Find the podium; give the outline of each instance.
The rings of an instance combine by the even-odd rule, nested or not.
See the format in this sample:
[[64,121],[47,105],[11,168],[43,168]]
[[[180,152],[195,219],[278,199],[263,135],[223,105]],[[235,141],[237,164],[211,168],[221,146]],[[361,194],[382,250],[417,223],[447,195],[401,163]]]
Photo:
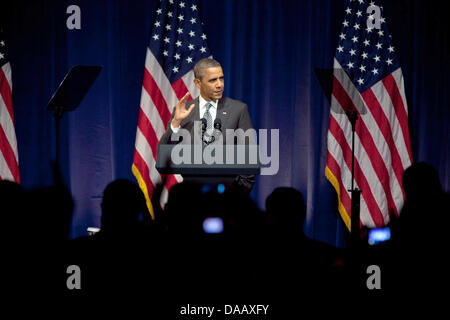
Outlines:
[[192,181],[213,184],[227,182],[231,182],[239,175],[259,175],[261,167],[259,159],[259,149],[257,145],[214,145],[176,144],[162,144],[158,146],[157,155],[156,168],[160,174],[181,174],[186,181]]

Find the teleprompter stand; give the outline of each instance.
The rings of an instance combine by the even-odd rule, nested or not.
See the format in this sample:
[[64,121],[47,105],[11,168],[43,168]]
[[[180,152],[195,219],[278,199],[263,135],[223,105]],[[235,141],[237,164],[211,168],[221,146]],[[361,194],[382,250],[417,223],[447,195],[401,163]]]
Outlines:
[[353,247],[355,249],[359,247],[360,235],[360,200],[361,190],[354,186],[354,141],[356,122],[358,118],[357,111],[347,111],[346,113],[351,123],[352,129],[352,149],[351,172],[351,188],[352,189],[348,190],[351,194],[351,244]]
[[360,279],[361,272],[360,245],[360,202],[361,190],[354,186],[354,158],[355,160],[354,151],[354,143],[356,124],[358,117],[356,109],[351,111],[347,110],[346,113],[351,123],[352,129],[352,143],[351,180],[351,189],[347,191],[351,192],[351,227],[350,244],[351,254],[350,258],[351,282],[353,287],[357,290],[361,287]]
[[[363,100],[358,90],[347,75],[345,70],[341,68],[325,69],[316,68],[314,71],[318,80],[331,107],[330,111],[338,116],[345,113],[351,124],[352,131],[351,146],[352,153],[351,168],[351,189],[347,190],[351,193],[351,206],[350,211],[351,215],[350,230],[351,231],[348,239],[349,255],[349,265],[352,277],[353,287],[360,288],[361,263],[360,256],[361,243],[360,236],[360,207],[361,191],[354,184],[355,179],[354,175],[355,151],[355,144],[354,146],[356,123],[358,115],[363,115],[367,113],[367,109]],[[335,79],[339,79],[341,85],[351,98],[351,101],[342,105],[338,103],[333,103],[332,92]]]
[[[351,185],[351,189],[347,191],[351,192],[351,224],[350,247],[355,248],[359,247],[360,237],[360,200],[361,190],[354,187],[354,141],[356,125],[356,121],[358,118],[358,113],[361,115],[366,114],[367,111],[364,103],[357,89],[349,78],[344,69],[339,68],[327,69],[315,68],[315,73],[318,81],[322,88],[331,107],[331,111],[337,114],[341,114],[345,112],[352,126],[352,144]],[[341,80],[341,84],[346,90],[352,98],[351,103],[344,105],[333,104],[331,99],[332,95],[333,83],[335,77]]]
[[56,163],[59,167],[59,133],[60,121],[65,112],[75,110],[79,105],[97,78],[102,68],[101,66],[83,66],[79,65],[71,68],[62,81],[50,100],[46,108],[48,110],[53,112],[55,121],[56,139]]

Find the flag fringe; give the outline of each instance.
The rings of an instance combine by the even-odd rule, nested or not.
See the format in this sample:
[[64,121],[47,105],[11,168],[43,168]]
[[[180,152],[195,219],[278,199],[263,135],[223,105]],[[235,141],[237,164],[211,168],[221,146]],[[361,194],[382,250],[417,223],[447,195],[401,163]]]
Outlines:
[[326,166],[325,171],[325,175],[336,191],[338,196],[338,210],[345,224],[349,231],[351,231],[351,219],[344,206],[341,201],[341,194],[338,180],[337,179],[328,167],[329,166]]
[[153,221],[155,219],[154,212],[150,197],[149,196],[147,187],[137,167],[133,164],[132,167],[132,171],[138,182],[139,186],[143,192],[146,200],[146,204],[152,218]]

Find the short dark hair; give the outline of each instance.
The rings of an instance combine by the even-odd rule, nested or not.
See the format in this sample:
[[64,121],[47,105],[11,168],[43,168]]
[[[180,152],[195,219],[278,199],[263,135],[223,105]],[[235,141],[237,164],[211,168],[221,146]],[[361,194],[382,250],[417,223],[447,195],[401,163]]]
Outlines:
[[200,79],[204,74],[204,70],[208,68],[219,67],[221,67],[220,63],[214,59],[212,58],[204,58],[197,62],[195,66],[194,67],[194,74],[195,78]]

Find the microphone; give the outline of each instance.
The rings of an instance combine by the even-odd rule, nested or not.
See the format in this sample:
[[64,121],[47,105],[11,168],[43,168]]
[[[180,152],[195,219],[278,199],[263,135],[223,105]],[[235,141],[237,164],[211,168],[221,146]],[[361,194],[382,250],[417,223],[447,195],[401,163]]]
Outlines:
[[207,124],[207,120],[205,118],[201,118],[202,126],[202,132],[203,134],[206,130]]
[[216,129],[220,131],[221,131],[222,125],[221,119],[220,118],[216,118],[214,121],[214,129]]
[[201,120],[202,124],[201,123],[202,129],[201,127],[202,131],[202,139],[203,143],[207,144],[209,143],[208,134],[205,135],[206,130],[207,126],[207,120],[204,118],[199,119]]
[[220,118],[216,118],[214,121],[213,128],[214,126],[214,130],[211,138],[212,138],[210,143],[214,142],[217,139],[221,136],[222,128],[222,122]]

